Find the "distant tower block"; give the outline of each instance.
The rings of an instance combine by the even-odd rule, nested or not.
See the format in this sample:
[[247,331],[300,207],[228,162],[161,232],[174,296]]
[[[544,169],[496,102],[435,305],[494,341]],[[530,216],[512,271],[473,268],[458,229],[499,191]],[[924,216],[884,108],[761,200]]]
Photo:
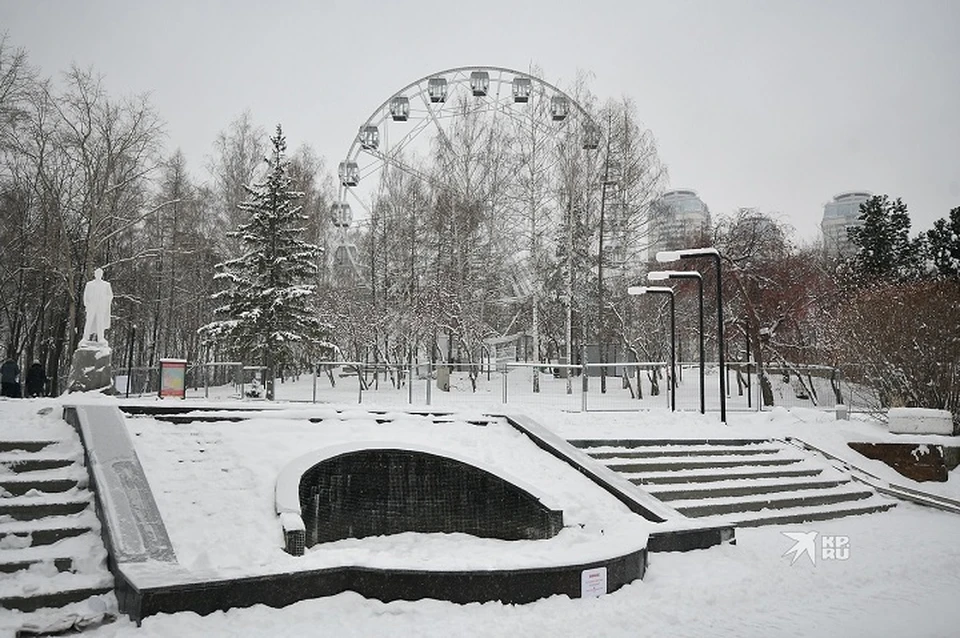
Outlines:
[[693,189],[679,189],[666,192],[651,206],[650,226],[652,243],[649,253],[651,257],[660,251],[681,249],[688,247],[710,228],[711,221],[709,209]]
[[867,191],[851,191],[836,195],[833,200],[824,205],[824,209],[821,227],[824,243],[824,249],[829,256],[838,257],[849,257],[857,250],[847,235],[850,228],[862,226],[862,222],[859,220],[860,206],[873,195]]

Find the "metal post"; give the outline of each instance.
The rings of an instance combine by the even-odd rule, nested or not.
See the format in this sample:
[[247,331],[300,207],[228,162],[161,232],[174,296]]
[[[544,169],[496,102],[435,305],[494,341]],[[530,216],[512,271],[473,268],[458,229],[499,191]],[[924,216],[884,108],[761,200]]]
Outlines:
[[[611,179],[609,170],[610,150],[610,136],[611,124],[608,116],[608,133],[606,141],[606,152],[604,160],[604,173],[601,185],[601,202],[599,220],[598,265],[598,326],[597,330],[598,340],[598,354],[600,366],[600,393],[606,393],[606,371],[607,353],[603,344],[604,332],[603,271],[604,267],[603,253],[604,241],[605,207],[606,191],[607,185],[614,185],[618,184],[618,179]],[[617,174],[619,178],[620,171],[618,166]]]
[[413,380],[414,382],[413,352],[412,348],[408,348],[408,404],[413,405]]
[[[603,263],[604,229],[605,194],[607,182],[606,167],[605,161],[605,174],[601,189],[601,201],[599,223],[598,268],[598,316],[597,339],[599,363],[601,363],[600,372],[600,393],[606,393],[606,369],[602,364],[606,361],[603,346],[604,331],[603,294]],[[609,152],[609,135],[608,137],[608,154]]]
[[132,384],[132,366],[134,347],[136,329],[136,325],[132,323],[129,333],[128,358],[126,392],[126,398],[129,398],[130,391],[130,387]]
[[751,386],[751,357],[750,346],[749,323],[748,318],[745,322],[746,346],[746,373],[747,377],[746,381],[747,385],[747,394],[748,408],[752,407],[751,403],[752,399]]
[[676,349],[675,326],[675,295],[670,293],[671,333],[671,378],[670,382],[671,392],[671,410],[676,411],[676,393],[677,389],[675,376],[676,372]]
[[[664,392],[664,396],[666,400],[666,405],[665,407],[669,409],[671,405],[671,398],[672,394],[669,386],[665,380],[664,387],[665,387],[666,391]],[[665,373],[665,379],[668,375],[668,373]]]
[[699,372],[700,410],[701,414],[705,414],[705,354],[704,331],[703,287],[702,275],[697,277],[698,287],[699,319],[699,346],[700,368]]
[[756,400],[758,413],[759,412],[763,411],[762,389],[762,385],[758,382],[755,387],[756,388],[757,396]]
[[504,366],[501,371],[502,399],[503,404],[508,404],[508,383],[507,374],[509,370],[507,363],[504,363]]
[[723,327],[722,292],[721,269],[721,258],[719,252],[716,252],[714,256],[716,272],[717,317],[718,325],[718,347],[719,361],[720,383],[721,422],[726,423],[726,393],[725,370],[724,340]]
[[317,364],[312,364],[312,403],[316,403],[317,391]]
[[682,382],[683,378],[683,347],[683,341],[682,335],[678,342],[678,380]]
[[426,388],[426,405],[429,406],[431,405],[431,395],[432,387],[431,389],[433,374],[433,366],[432,355],[431,358],[427,363],[428,368]]
[[581,408],[582,412],[587,412],[587,398],[589,389],[588,372],[588,355],[587,346],[583,344],[581,351],[581,374],[582,378],[581,389]]

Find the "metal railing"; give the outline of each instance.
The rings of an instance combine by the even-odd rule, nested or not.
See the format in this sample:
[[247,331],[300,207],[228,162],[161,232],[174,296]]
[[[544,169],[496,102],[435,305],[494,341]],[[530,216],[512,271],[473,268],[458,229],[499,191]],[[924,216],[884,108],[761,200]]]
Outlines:
[[[541,363],[483,360],[475,363],[463,362],[452,363],[411,360],[405,362],[319,361],[308,374],[311,378],[308,388],[293,375],[291,385],[275,384],[277,401],[353,401],[364,403],[374,399],[414,406],[458,407],[483,405],[483,409],[496,410],[505,406],[559,409],[576,412],[637,410],[670,408],[674,392],[677,411],[700,411],[700,362],[678,362],[675,379],[671,379],[667,361],[569,364],[550,361]],[[766,387],[760,385],[756,364],[733,361],[726,365],[727,409],[733,411],[759,411],[776,407],[804,407],[848,413],[882,414],[886,408],[867,367],[853,364],[837,366],[779,363],[765,365]],[[246,398],[248,385],[263,371],[261,366],[246,366],[236,361],[193,364],[187,369],[186,384],[196,397],[201,387],[206,398],[214,386],[219,387],[218,397]],[[129,388],[117,387],[121,394],[146,395],[159,391],[158,368],[137,367],[118,370],[118,376],[129,378]],[[705,364],[704,393],[706,412],[719,411],[719,367],[714,361]]]

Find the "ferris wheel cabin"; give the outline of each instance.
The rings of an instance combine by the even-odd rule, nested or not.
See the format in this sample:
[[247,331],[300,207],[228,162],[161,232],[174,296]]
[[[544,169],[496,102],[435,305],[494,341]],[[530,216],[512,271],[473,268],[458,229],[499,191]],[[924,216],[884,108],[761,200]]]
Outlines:
[[349,227],[352,221],[352,212],[348,203],[342,202],[334,202],[331,207],[331,220],[334,227],[339,228],[345,228]]
[[551,106],[550,106],[552,121],[563,121],[570,114],[570,105],[569,100],[566,96],[560,95],[555,95],[551,97]]
[[407,121],[409,117],[410,107],[409,98],[402,96],[395,96],[390,101],[390,113],[394,121]]
[[601,135],[600,127],[590,122],[584,124],[583,139],[583,148],[587,150],[596,150],[599,146]]
[[530,78],[522,77],[513,78],[512,87],[514,102],[519,103],[528,103],[532,92],[532,83]]
[[359,168],[357,162],[350,160],[346,160],[339,163],[338,171],[339,177],[342,185],[348,187],[357,186],[359,182]]
[[380,139],[379,131],[377,127],[372,125],[366,125],[361,127],[358,135],[358,139],[361,145],[364,150],[375,150],[378,148]]
[[485,71],[472,71],[470,78],[470,84],[473,96],[478,97],[482,97],[487,95],[489,90],[490,80],[489,73]]
[[447,93],[447,79],[440,77],[433,77],[428,80],[428,94],[431,103],[442,103],[446,101]]

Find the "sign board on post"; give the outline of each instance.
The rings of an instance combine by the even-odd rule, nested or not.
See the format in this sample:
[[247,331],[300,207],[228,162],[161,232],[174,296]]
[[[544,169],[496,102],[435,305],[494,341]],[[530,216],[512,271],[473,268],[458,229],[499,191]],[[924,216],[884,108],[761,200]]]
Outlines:
[[185,374],[187,361],[183,359],[160,359],[160,377],[159,398],[172,397],[185,398]]
[[598,597],[607,593],[607,572],[606,567],[599,567],[590,569],[583,570],[581,574],[581,597],[585,598],[590,597]]

